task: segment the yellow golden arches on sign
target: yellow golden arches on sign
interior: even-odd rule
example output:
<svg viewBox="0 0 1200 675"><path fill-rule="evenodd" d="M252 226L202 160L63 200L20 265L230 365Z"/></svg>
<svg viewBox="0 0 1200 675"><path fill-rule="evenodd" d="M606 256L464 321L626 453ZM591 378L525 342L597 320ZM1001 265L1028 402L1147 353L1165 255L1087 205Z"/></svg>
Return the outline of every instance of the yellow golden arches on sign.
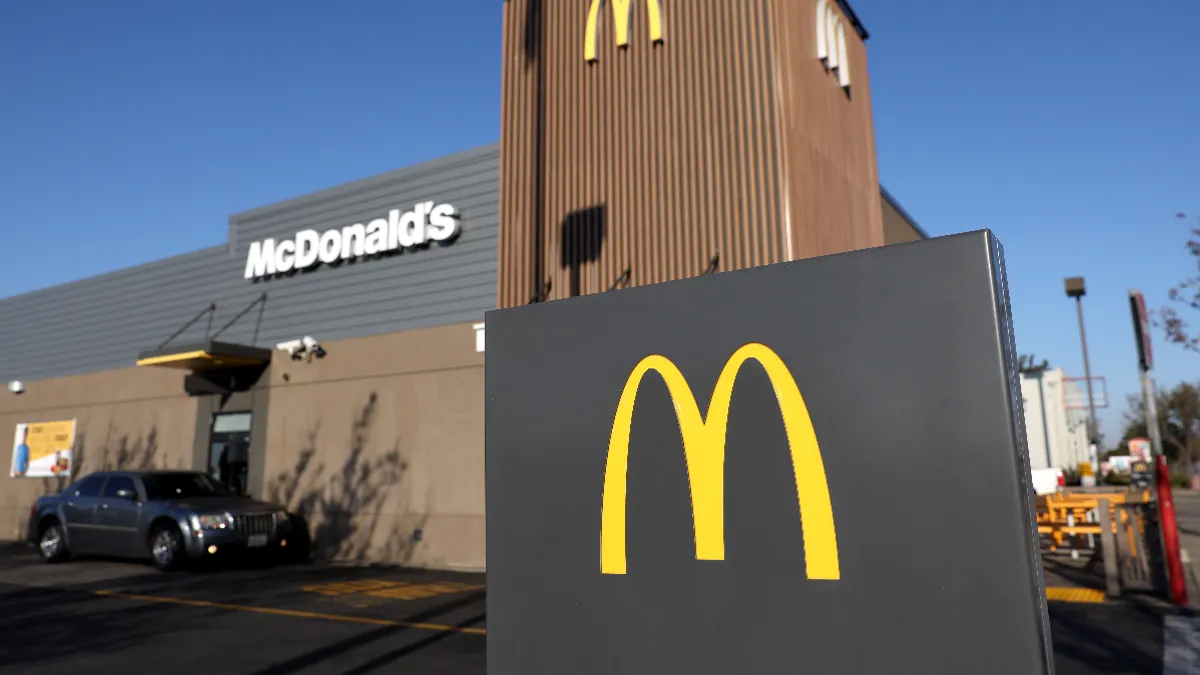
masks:
<svg viewBox="0 0 1200 675"><path fill-rule="evenodd" d="M618 47L628 46L629 25L631 21L634 0L591 0L587 18L585 33L585 60L590 62L597 60L598 34L598 24L601 7L605 2L611 5L614 24L615 41ZM645 0L651 43L663 41L663 24L660 0Z"/></svg>
<svg viewBox="0 0 1200 675"><path fill-rule="evenodd" d="M837 580L841 576L834 518L825 471L815 431L801 392L785 363L774 351L760 343L749 343L737 350L726 362L714 389L706 417L702 416L690 386L678 368L665 356L653 355L642 358L627 379L615 413L605 469L601 523L601 572L605 574L626 574L626 509L628 454L632 417L641 380L652 370L662 377L672 398L683 441L691 496L697 560L724 560L724 457L729 408L736 377L746 361L753 359L764 368L772 384L786 432L794 472L805 550L807 578Z"/></svg>

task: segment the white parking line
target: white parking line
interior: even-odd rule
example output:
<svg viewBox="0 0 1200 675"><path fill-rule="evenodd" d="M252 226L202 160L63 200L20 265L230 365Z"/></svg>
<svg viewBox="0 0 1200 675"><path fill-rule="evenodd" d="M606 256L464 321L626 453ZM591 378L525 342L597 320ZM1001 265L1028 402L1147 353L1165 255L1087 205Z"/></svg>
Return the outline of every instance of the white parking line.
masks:
<svg viewBox="0 0 1200 675"><path fill-rule="evenodd" d="M1163 675L1194 675L1200 672L1200 619L1194 617L1178 616L1166 616L1164 620Z"/></svg>

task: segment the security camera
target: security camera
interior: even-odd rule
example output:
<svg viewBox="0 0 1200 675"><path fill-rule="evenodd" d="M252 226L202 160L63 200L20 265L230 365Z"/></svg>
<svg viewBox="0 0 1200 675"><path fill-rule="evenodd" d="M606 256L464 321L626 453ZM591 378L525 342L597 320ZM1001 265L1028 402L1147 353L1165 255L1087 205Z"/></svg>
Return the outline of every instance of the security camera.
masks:
<svg viewBox="0 0 1200 675"><path fill-rule="evenodd" d="M319 359L325 356L326 352L316 339L310 336L303 337L276 344L276 350L287 352L290 356L292 360L299 361L306 357L310 360L314 357Z"/></svg>
<svg viewBox="0 0 1200 675"><path fill-rule="evenodd" d="M292 360L300 360L305 352L306 346L302 339L294 339L276 345L277 350L286 352L291 356Z"/></svg>
<svg viewBox="0 0 1200 675"><path fill-rule="evenodd" d="M15 395L20 395L24 393L25 389L24 383L18 380L14 380L9 383L8 388L11 393Z"/></svg>
<svg viewBox="0 0 1200 675"><path fill-rule="evenodd" d="M311 355L319 359L324 358L326 353L323 347L318 343L316 339L309 336L302 337L302 343L306 351Z"/></svg>

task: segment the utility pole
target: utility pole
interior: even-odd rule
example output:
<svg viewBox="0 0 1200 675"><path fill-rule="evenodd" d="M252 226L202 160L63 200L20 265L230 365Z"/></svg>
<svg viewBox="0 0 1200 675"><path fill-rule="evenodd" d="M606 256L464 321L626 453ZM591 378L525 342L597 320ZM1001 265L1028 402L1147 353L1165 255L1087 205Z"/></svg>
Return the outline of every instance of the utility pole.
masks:
<svg viewBox="0 0 1200 675"><path fill-rule="evenodd" d="M1099 441L1092 380L1089 361L1084 318L1082 306L1082 299L1086 292L1084 277L1071 277L1064 280L1067 297L1075 299L1080 332L1089 410L1088 433L1090 446L1089 453L1094 468L1097 463L1098 445Z"/></svg>

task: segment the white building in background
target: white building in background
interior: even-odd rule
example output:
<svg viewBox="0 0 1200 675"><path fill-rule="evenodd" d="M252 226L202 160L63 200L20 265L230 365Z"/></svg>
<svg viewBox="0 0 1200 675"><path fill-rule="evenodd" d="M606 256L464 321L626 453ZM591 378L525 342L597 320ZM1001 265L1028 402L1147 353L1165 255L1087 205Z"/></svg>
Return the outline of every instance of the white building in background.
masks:
<svg viewBox="0 0 1200 675"><path fill-rule="evenodd" d="M1031 468L1075 468L1088 459L1087 411L1077 407L1079 402L1086 402L1086 395L1077 382L1070 380L1062 369L1049 369L1039 375L1021 374L1021 382L1025 421Z"/></svg>

